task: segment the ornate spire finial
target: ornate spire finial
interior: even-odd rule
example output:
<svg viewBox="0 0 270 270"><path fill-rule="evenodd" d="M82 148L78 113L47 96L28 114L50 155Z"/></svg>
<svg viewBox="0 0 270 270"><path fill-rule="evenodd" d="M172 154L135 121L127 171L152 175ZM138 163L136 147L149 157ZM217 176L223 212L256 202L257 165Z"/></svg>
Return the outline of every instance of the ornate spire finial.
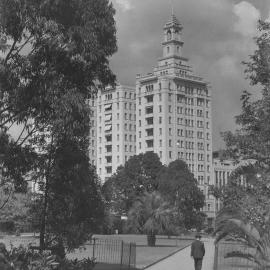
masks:
<svg viewBox="0 0 270 270"><path fill-rule="evenodd" d="M174 16L174 11L173 0L170 0L171 6L171 15Z"/></svg>

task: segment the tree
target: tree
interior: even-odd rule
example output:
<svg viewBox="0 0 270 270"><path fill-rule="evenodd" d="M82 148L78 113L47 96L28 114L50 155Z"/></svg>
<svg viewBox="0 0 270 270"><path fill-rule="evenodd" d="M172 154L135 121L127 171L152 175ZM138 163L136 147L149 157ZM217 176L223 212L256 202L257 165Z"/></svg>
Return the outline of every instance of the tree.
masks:
<svg viewBox="0 0 270 270"><path fill-rule="evenodd" d="M184 223L185 228L189 229L195 227L199 228L202 224L202 214L200 210L204 205L204 201L205 199L203 194L198 187L197 182L194 176L190 171L187 165L184 161L180 160L175 160L168 165L168 167L164 167L158 179L159 183L159 187L158 189L165 199L169 201L171 205L175 205L177 207L179 214Z"/></svg>
<svg viewBox="0 0 270 270"><path fill-rule="evenodd" d="M113 17L115 12L108 0L62 0L56 1L44 0L3 0L0 4L0 31L1 37L0 48L2 52L0 60L0 131L6 136L12 125L20 125L22 129L20 134L16 140L9 138L3 142L10 149L4 153L1 161L8 176L10 171L6 161L13 162L10 153L22 153L26 150L34 155L30 163L31 179L40 183L40 187L43 192L40 219L40 245L42 250L46 247L45 236L53 226L48 226L50 211L56 210L51 199L56 199L58 190L53 190L57 185L64 186L68 183L70 187L74 185L81 192L70 191L69 198L74 204L72 208L77 209L79 204L85 210L85 205L89 206L88 199L84 206L82 200L78 200L74 197L83 194L83 198L97 193L94 173L87 163L91 109L88 100L94 97L98 86L102 87L108 84L114 84L115 78L109 67L108 59L116 50L115 22ZM69 170L63 166L59 168L60 154L67 154L67 145L71 145L72 149L80 156L84 156L82 165L73 161ZM89 215L77 219L69 204L70 216L62 216L61 223L65 225L65 218L71 218L74 225L77 220L78 234L83 233L85 226L78 226L84 223L84 217L89 223ZM83 183L82 179L87 173L88 188L76 185L78 179ZM95 208L91 211L92 221L100 215ZM26 155L22 155L23 162L28 159ZM50 232L59 234L59 229ZM58 201L57 207L62 204ZM78 237L82 240L86 237Z"/></svg>
<svg viewBox="0 0 270 270"><path fill-rule="evenodd" d="M155 191L151 193L146 192L141 196L137 198L133 205L128 214L128 227L132 229L133 231L141 233L147 233L148 246L155 246L156 234L160 233L164 233L170 226L174 213L174 209L168 202L164 200L158 192Z"/></svg>
<svg viewBox="0 0 270 270"><path fill-rule="evenodd" d="M236 187L237 183L234 178L233 181L224 192L226 196L224 202L228 204L219 214L219 222L216 230L221 234L217 238L217 242L228 235L232 235L241 241L250 246L255 248L257 254L244 254L238 253L229 255L243 257L252 260L257 263L259 269L268 269L270 265L269 262L269 219L270 177L269 172L270 158L270 121L270 60L270 23L259 21L258 28L260 32L259 36L255 38L257 48L254 53L250 58L249 62L243 62L246 66L246 73L251 85L261 89L261 96L254 100L250 92L244 91L242 98L242 113L236 117L236 122L240 127L235 133L227 132L223 134L229 153L235 157L238 161L252 159L257 162L251 166L243 166L241 174L245 177L247 184L246 186L237 187L237 190L233 190L233 185ZM234 194L233 200L235 204L229 203L231 193Z"/></svg>
<svg viewBox="0 0 270 270"><path fill-rule="evenodd" d="M244 258L253 262L257 265L256 269L261 270L269 269L270 265L270 260L269 251L270 247L269 240L270 236L269 231L269 212L264 218L264 224L267 224L267 226L261 226L258 224L255 225L249 222L236 212L225 215L223 212L217 219L217 225L216 232L218 235L216 239L216 244L222 240L226 239L227 236L235 238L241 243L246 245L252 248L254 248L255 252L251 252L235 251L225 254L225 258L234 257Z"/></svg>
<svg viewBox="0 0 270 270"><path fill-rule="evenodd" d="M147 153L136 155L132 157L126 162L124 166L120 166L115 174L109 179L105 183L102 188L105 198L112 210L114 212L118 214L127 214L135 199L136 198L144 193L145 191L150 193L158 189L158 183L157 179L160 171L163 167L162 163L161 163L157 154L151 152L147 152Z"/></svg>
<svg viewBox="0 0 270 270"><path fill-rule="evenodd" d="M237 159L255 159L264 167L269 168L270 160L270 121L269 123L270 113L269 109L270 105L270 23L261 21L259 21L258 28L260 32L259 36L255 38L257 48L252 56L250 56L250 62L243 62L247 67L245 71L248 79L249 79L252 86L259 86L255 89L261 89L261 97L254 100L250 92L244 91L242 97L242 113L236 117L236 122L240 127L234 135L232 132L226 132L223 134L229 153Z"/></svg>
<svg viewBox="0 0 270 270"><path fill-rule="evenodd" d="M28 214L31 202L31 194L29 193L14 193L13 190L10 194L10 190L1 189L0 194L0 203L6 202L5 206L0 209L0 222L4 225L8 225L6 229L10 231L21 230L26 230L30 228L30 222Z"/></svg>

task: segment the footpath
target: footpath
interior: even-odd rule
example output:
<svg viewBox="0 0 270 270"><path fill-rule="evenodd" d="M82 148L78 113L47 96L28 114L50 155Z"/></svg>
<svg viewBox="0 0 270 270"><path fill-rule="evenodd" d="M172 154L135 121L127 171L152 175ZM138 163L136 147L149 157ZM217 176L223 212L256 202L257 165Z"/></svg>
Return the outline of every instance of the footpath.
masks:
<svg viewBox="0 0 270 270"><path fill-rule="evenodd" d="M148 267L144 268L146 270L194 270L194 263L193 259L190 255L191 250L190 245L182 250L168 257L163 260L156 263ZM204 257L203 262L202 270L213 270L214 264L214 239L201 239L204 243L206 252Z"/></svg>

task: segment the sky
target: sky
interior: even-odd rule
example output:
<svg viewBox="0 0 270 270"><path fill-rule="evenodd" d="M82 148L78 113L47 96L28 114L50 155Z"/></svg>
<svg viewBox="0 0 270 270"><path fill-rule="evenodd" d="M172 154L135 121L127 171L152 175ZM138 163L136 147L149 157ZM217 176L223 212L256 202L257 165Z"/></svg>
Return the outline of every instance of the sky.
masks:
<svg viewBox="0 0 270 270"><path fill-rule="evenodd" d="M220 132L237 129L234 117L241 113L241 103L240 98L243 91L248 90L256 96L260 90L251 87L245 77L242 61L247 61L256 48L253 37L257 35L257 19L270 20L270 0L248 0L244 1L230 0L112 0L116 13L115 17L117 29L118 51L111 59L111 67L117 77L119 83L134 86L136 82L136 74L141 74L152 72L153 68L157 63L158 58L162 56L163 27L170 17L173 9L174 14L183 25L183 56L188 57L190 63L193 67L196 74L201 76L210 83L212 91L213 150L225 148Z"/></svg>

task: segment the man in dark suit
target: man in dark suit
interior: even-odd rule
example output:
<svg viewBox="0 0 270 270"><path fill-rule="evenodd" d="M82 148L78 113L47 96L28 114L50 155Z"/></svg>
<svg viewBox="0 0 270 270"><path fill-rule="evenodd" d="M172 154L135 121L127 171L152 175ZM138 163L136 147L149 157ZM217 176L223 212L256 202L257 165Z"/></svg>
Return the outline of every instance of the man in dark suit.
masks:
<svg viewBox="0 0 270 270"><path fill-rule="evenodd" d="M195 270L201 270L202 266L202 264L203 258L205 254L205 249L204 244L201 240L201 235L198 234L195 236L196 240L192 243L191 248L191 257L193 257L194 261Z"/></svg>

